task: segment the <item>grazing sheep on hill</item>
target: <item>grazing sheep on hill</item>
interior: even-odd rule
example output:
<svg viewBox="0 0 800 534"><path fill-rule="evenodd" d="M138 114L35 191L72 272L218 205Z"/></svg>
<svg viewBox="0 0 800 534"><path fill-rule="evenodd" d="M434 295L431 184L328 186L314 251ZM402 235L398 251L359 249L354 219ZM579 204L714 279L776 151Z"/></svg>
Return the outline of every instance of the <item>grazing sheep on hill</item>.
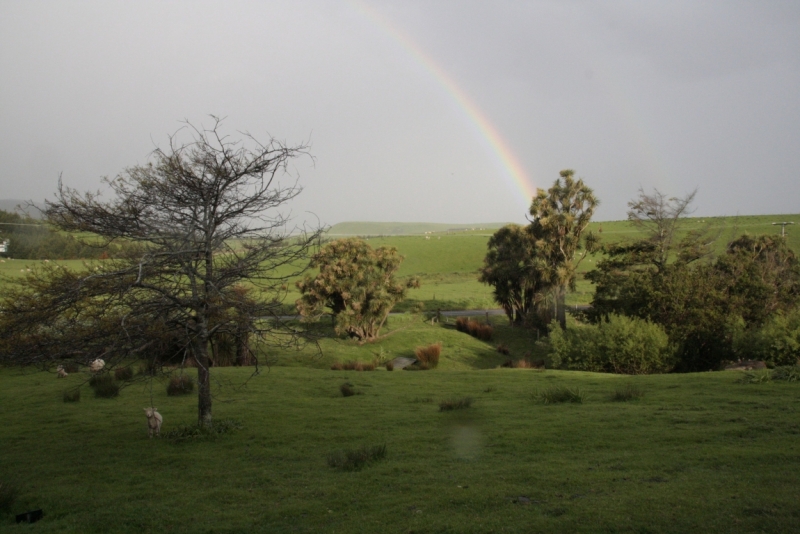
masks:
<svg viewBox="0 0 800 534"><path fill-rule="evenodd" d="M89 366L91 372L95 373L99 372L104 368L105 364L104 360L98 358L92 361Z"/></svg>
<svg viewBox="0 0 800 534"><path fill-rule="evenodd" d="M57 377L60 378L64 378L68 376L68 374L64 368L62 364L57 367Z"/></svg>
<svg viewBox="0 0 800 534"><path fill-rule="evenodd" d="M160 430L163 420L161 414L157 412L157 408L144 408L148 423L148 433L150 438L152 438L154 431L156 436L160 436Z"/></svg>

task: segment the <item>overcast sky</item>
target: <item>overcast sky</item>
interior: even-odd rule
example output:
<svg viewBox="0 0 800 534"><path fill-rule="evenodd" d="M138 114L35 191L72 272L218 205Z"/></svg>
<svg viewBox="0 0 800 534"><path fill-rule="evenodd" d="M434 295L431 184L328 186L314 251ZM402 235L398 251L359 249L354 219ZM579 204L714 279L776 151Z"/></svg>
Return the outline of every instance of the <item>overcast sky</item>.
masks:
<svg viewBox="0 0 800 534"><path fill-rule="evenodd" d="M343 221L522 222L535 187L549 188L561 169L574 168L601 200L596 220L622 219L639 187L681 196L697 187L696 215L796 214L800 207L800 2L671 1L569 2L396 0L359 2L311 0L227 2L0 1L0 198L43 200L52 197L60 172L66 185L83 190L98 190L101 178L148 161L150 152L186 121L208 126L210 114L222 116L227 132L248 131L261 140L273 136L294 145L309 140L314 158L294 161L291 171L304 189L291 208L300 220L312 213L327 225Z"/></svg>

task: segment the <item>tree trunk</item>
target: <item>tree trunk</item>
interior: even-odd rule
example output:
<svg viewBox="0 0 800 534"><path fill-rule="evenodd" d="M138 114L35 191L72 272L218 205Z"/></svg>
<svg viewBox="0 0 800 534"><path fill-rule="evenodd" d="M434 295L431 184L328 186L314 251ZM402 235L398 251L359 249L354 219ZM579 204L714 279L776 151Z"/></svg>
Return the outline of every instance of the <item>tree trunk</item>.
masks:
<svg viewBox="0 0 800 534"><path fill-rule="evenodd" d="M212 402L210 386L210 375L207 343L197 340L193 341L193 350L197 364L198 378L198 426L210 426L212 423Z"/></svg>
<svg viewBox="0 0 800 534"><path fill-rule="evenodd" d="M556 297L555 301L556 311L556 317L562 329L562 330L566 330L566 311L565 300L566 290L563 286L556 289Z"/></svg>

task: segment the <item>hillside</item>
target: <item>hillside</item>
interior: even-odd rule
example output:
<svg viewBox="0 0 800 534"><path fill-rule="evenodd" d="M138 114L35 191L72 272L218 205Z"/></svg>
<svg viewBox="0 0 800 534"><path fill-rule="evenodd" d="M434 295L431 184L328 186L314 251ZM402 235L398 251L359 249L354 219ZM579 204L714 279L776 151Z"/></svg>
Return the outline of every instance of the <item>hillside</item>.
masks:
<svg viewBox="0 0 800 534"><path fill-rule="evenodd" d="M328 230L328 235L333 237L346 236L375 236L408 235L446 232L450 231L495 230L509 223L498 222L492 223L471 223L467 224L447 223L403 222L342 222L334 225Z"/></svg>

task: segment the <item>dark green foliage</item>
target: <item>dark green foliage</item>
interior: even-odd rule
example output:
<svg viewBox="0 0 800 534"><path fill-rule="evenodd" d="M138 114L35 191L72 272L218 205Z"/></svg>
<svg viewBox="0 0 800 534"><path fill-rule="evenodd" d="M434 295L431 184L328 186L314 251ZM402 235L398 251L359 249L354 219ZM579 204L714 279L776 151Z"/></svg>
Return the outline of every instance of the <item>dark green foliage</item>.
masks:
<svg viewBox="0 0 800 534"><path fill-rule="evenodd" d="M415 350L415 354L417 359L420 364L426 364L429 369L435 369L438 365L442 347L441 343L435 343L430 345L422 347L417 347Z"/></svg>
<svg viewBox="0 0 800 534"><path fill-rule="evenodd" d="M354 389L352 384L348 383L344 383L339 388L341 393L343 397L347 397L355 395L359 393Z"/></svg>
<svg viewBox="0 0 800 534"><path fill-rule="evenodd" d="M353 471L358 470L370 463L378 460L385 459L387 450L386 444L369 447L363 446L357 449L337 451L328 455L327 460L327 466L345 471Z"/></svg>
<svg viewBox="0 0 800 534"><path fill-rule="evenodd" d="M647 374L669 372L674 366L674 349L670 344L668 337L661 326L642 319L612 314L597 324L562 330L554 322L551 328L550 343L552 348L551 359L554 366L564 365L569 368L588 371L630 374Z"/></svg>
<svg viewBox="0 0 800 534"><path fill-rule="evenodd" d="M772 380L794 382L800 382L800 365L792 365L790 366L785 366L777 367L771 371L771 376Z"/></svg>
<svg viewBox="0 0 800 534"><path fill-rule="evenodd" d="M498 345L496 349L498 353L505 355L509 355L510 353L509 349L508 348L505 344L502 343Z"/></svg>
<svg viewBox="0 0 800 534"><path fill-rule="evenodd" d="M167 439L177 443L190 441L211 440L216 438L221 435L234 432L243 429L241 422L231 419L223 419L215 421L211 424L201 425L188 425L180 426L162 435Z"/></svg>
<svg viewBox="0 0 800 534"><path fill-rule="evenodd" d="M541 391L537 391L532 395L535 401L546 405L560 403L582 403L585 396L581 389L577 387L573 389L562 386L553 386Z"/></svg>
<svg viewBox="0 0 800 534"><path fill-rule="evenodd" d="M93 388L96 398L113 398L119 396L120 386L109 373L100 373L92 376L89 381L89 385Z"/></svg>
<svg viewBox="0 0 800 534"><path fill-rule="evenodd" d="M17 498L19 491L17 487L7 481L0 480L0 512L9 512Z"/></svg>
<svg viewBox="0 0 800 534"><path fill-rule="evenodd" d="M488 249L480 274L479 281L492 286L494 299L503 309L512 325L522 325L528 316L533 312L534 306L546 286L537 262L533 234L523 227L516 225L507 225L498 230L489 240L487 244Z"/></svg>
<svg viewBox="0 0 800 534"><path fill-rule="evenodd" d="M124 367L118 368L114 370L114 375L117 380L124 381L132 379L134 374L132 368L128 366L129 367Z"/></svg>
<svg viewBox="0 0 800 534"><path fill-rule="evenodd" d="M74 388L76 389L67 390L63 392L63 402L67 403L72 402L80 402L81 393L79 388Z"/></svg>
<svg viewBox="0 0 800 534"><path fill-rule="evenodd" d="M712 262L699 262L709 251L710 241L703 231L683 232L683 237L678 240L678 229L694 194L681 199L668 199L657 191L655 195L640 194L640 198L631 204L630 220L651 233L643 240L605 247L606 258L598 262L598 268L585 276L597 286L589 316L595 322L612 313L646 319L662 326L677 349L676 371L703 371L719 368L724 360L737 360L743 357L788 363L792 335L787 323L773 325L783 331L775 351L783 356L765 354L772 341L772 335L760 336L756 333L778 313L791 311L800 301L800 262L779 236L741 236L729 243L724 254Z"/></svg>
<svg viewBox="0 0 800 534"><path fill-rule="evenodd" d="M171 376L167 386L167 395L172 396L186 395L192 393L194 389L194 380L189 375L183 374L178 374L180 375Z"/></svg>
<svg viewBox="0 0 800 534"><path fill-rule="evenodd" d="M616 389L610 396L610 400L616 402L625 402L639 399L644 396L644 391L639 387L631 384L627 384Z"/></svg>
<svg viewBox="0 0 800 534"><path fill-rule="evenodd" d="M734 348L738 357L742 359L758 360L763 361L769 366L793 365L800 360L800 308L796 308L787 313L779 311L769 318L761 328L747 331L742 328L734 338Z"/></svg>
<svg viewBox="0 0 800 534"><path fill-rule="evenodd" d="M471 407L473 400L470 396L458 399L450 399L444 400L439 403L439 411L448 411L464 409Z"/></svg>

